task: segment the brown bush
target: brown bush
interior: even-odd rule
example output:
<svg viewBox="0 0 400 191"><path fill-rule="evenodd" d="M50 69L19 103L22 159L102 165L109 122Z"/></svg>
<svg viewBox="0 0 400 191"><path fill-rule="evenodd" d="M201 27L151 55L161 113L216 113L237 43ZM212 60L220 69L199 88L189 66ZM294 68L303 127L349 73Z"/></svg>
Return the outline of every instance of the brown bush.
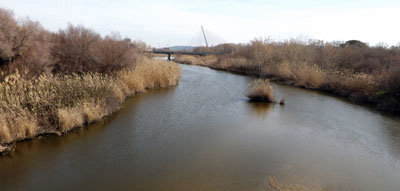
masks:
<svg viewBox="0 0 400 191"><path fill-rule="evenodd" d="M100 40L100 35L89 29L87 29L82 26L74 26L69 24L66 30L60 30L57 34L53 35L54 40L54 44L51 48L51 53L55 60L53 71L56 73L82 73L90 71L95 67L95 59L92 52L93 45Z"/></svg>
<svg viewBox="0 0 400 191"><path fill-rule="evenodd" d="M117 34L113 34L104 38L102 38L96 33L89 29L85 28L82 26L77 26L69 25L66 30L60 30L57 34L53 34L54 44L51 48L51 53L55 61L53 71L55 73L81 73L92 72L105 73L109 74L127 67L132 68L136 64L138 55L142 44L135 45L129 40L123 39Z"/></svg>
<svg viewBox="0 0 400 191"><path fill-rule="evenodd" d="M39 23L27 20L22 23L20 32L19 36L24 36L25 39L19 50L16 55L18 56L9 65L9 72L12 73L18 70L26 74L28 77L37 76L43 73L49 73L51 69L49 69L52 59L50 56L50 50L49 33L42 28Z"/></svg>
<svg viewBox="0 0 400 191"><path fill-rule="evenodd" d="M0 9L0 65L4 74L11 74L18 70L25 77L29 78L40 75L44 73L70 74L75 73L81 74L89 72L94 72L110 74L124 68L133 68L137 62L136 58L146 50L147 46L142 42L133 42L129 39L123 39L117 34L112 34L103 38L95 32L82 26L76 26L69 24L67 28L56 33L51 33L43 29L38 22L34 22L28 19L22 20L16 20L11 10Z"/></svg>
<svg viewBox="0 0 400 191"><path fill-rule="evenodd" d="M9 73L13 73L17 70L25 72L29 76L37 75L46 71L49 63L49 40L48 38L49 34L43 29L39 23L26 19L18 22L15 20L11 11L0 9L0 60L0 65L2 65L4 70Z"/></svg>
<svg viewBox="0 0 400 191"><path fill-rule="evenodd" d="M12 17L14 17L13 12L9 10L0 9L0 61L0 65L6 64L7 63L11 61L15 54L13 50L14 46L14 44L13 40L17 35L18 26L16 20Z"/></svg>
<svg viewBox="0 0 400 191"><path fill-rule="evenodd" d="M269 80L264 80L261 79L253 81L250 87L246 96L251 100L249 101L266 102L275 102L275 96L272 88L269 82Z"/></svg>
<svg viewBox="0 0 400 191"><path fill-rule="evenodd" d="M94 66L89 70L104 73L110 73L114 71L117 71L123 68L129 67L133 67L136 62L137 56L138 58L138 53L132 43L128 41L123 40L118 34L112 34L111 36L107 36L102 40L96 42L93 46L93 53L92 51L94 62Z"/></svg>
<svg viewBox="0 0 400 191"><path fill-rule="evenodd" d="M395 66L389 73L387 77L389 79L385 82L388 84L386 86L387 90L385 91L391 92L389 93L396 95L394 96L399 96L400 94L400 64L396 66Z"/></svg>

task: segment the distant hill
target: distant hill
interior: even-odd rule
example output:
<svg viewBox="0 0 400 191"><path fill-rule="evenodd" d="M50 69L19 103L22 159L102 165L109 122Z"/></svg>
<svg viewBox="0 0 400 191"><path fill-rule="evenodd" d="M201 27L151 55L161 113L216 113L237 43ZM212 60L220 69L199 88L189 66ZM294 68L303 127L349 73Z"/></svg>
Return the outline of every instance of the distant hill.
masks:
<svg viewBox="0 0 400 191"><path fill-rule="evenodd" d="M190 46L173 46L171 47L167 47L165 48L173 51L194 51L192 50L196 47Z"/></svg>

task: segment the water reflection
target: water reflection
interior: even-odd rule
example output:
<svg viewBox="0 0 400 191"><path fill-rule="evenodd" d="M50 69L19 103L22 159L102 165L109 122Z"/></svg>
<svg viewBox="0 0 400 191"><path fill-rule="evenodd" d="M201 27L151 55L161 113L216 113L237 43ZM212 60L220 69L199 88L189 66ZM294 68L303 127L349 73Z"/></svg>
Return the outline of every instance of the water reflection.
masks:
<svg viewBox="0 0 400 191"><path fill-rule="evenodd" d="M268 178L268 185L275 191L328 191L328 189L326 188L321 188L321 187L317 185L313 185L309 186L298 184L284 184L278 181L276 177L270 176Z"/></svg>
<svg viewBox="0 0 400 191"><path fill-rule="evenodd" d="M258 117L263 118L267 117L273 110L273 109L276 104L275 103L259 102L249 102L247 103L249 111L254 114Z"/></svg>

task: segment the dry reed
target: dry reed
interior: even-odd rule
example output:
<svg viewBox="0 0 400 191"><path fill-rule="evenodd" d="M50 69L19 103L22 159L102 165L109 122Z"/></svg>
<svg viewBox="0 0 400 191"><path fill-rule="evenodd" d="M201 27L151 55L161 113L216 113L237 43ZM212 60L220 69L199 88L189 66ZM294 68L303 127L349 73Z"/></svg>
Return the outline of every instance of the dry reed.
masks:
<svg viewBox="0 0 400 191"><path fill-rule="evenodd" d="M39 134L53 132L66 132L77 127L81 127L86 124L94 122L111 113L119 108L119 104L123 102L125 98L139 92L142 92L149 88L165 87L177 84L180 76L180 71L177 64L169 62L157 60L151 60L145 57L141 57L136 65L134 69L124 69L112 75L93 73L62 75L42 75L36 78L27 79L22 77L18 72L8 75L0 83L0 144L3 144L34 137Z"/></svg>
<svg viewBox="0 0 400 191"><path fill-rule="evenodd" d="M275 98L272 87L271 86L269 82L269 80L265 80L259 79L252 82L251 87L250 87L246 96L251 100L249 101L268 102L275 102Z"/></svg>

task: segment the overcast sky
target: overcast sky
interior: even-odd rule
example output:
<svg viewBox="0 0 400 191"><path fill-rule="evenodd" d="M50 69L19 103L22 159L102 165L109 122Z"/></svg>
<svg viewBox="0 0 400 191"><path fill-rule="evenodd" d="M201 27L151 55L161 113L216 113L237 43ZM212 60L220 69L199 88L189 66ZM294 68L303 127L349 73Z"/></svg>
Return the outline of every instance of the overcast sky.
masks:
<svg viewBox="0 0 400 191"><path fill-rule="evenodd" d="M304 37L319 39L326 41L357 39L367 42L371 45L382 42L392 45L400 42L400 0L314 0L206 0L198 1L178 0L168 0L164 1L158 0L66 0L0 0L0 7L13 10L18 18L28 17L33 20L38 21L47 29L53 31L66 27L67 23L80 24L93 29L103 35L118 31L122 36L144 41L153 46L158 47L172 45L188 45L199 30L201 25L229 42L247 42L257 37L271 37L278 40L289 38Z"/></svg>

